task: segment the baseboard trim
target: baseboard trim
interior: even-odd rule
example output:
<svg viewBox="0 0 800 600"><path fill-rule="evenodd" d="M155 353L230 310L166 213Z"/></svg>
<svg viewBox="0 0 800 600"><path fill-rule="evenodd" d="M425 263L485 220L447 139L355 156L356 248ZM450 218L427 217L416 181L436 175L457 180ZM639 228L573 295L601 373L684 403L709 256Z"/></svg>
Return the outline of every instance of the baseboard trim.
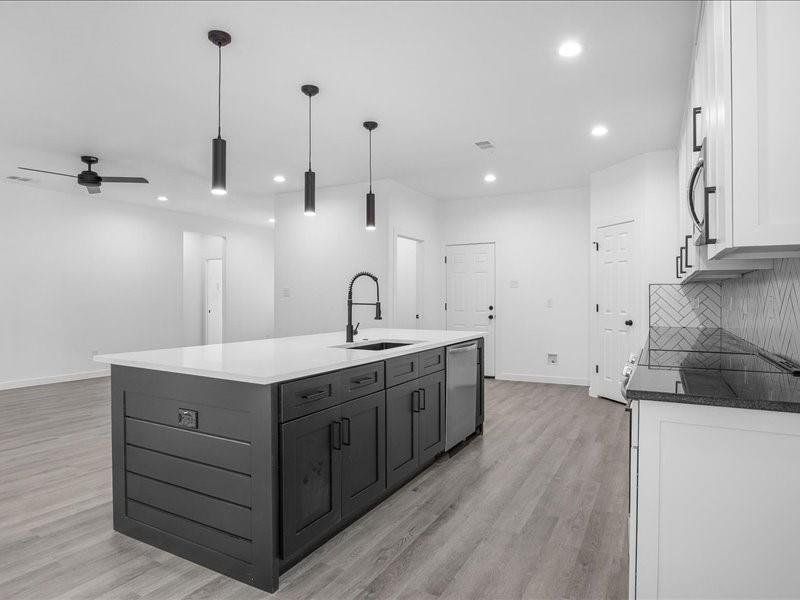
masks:
<svg viewBox="0 0 800 600"><path fill-rule="evenodd" d="M555 384L568 385L573 385L587 387L589 386L589 380L585 378L575 378L529 374L507 373L497 373L495 378L499 380Z"/></svg>
<svg viewBox="0 0 800 600"><path fill-rule="evenodd" d="M0 390L16 389L50 384L89 379L105 377L110 376L110 369L107 367L101 370L82 372L70 373L58 375L20 380L4 381L0 381Z"/></svg>

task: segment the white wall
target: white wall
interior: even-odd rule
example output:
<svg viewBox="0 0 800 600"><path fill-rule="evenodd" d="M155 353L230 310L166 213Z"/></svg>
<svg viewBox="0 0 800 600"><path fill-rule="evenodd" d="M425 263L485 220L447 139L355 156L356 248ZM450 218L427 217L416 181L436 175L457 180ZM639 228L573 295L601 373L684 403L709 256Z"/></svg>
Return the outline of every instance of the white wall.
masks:
<svg viewBox="0 0 800 600"><path fill-rule="evenodd" d="M588 368L588 329L589 275L586 251L588 245L589 206L588 189L580 188L495 197L442 202L443 243L495 242L496 258L496 378L586 385ZM546 353L558 353L558 365L547 365ZM511 280L518 281L518 287L510 288ZM548 307L548 299L552 299L552 308Z"/></svg>
<svg viewBox="0 0 800 600"><path fill-rule="evenodd" d="M205 300L205 280L204 276L205 264L208 259L223 259L224 265L225 251L225 240L222 236L202 234L195 232L183 232L183 243L182 289L183 335L181 345L187 346L203 344L206 319ZM227 311L227 299L223 297L223 316Z"/></svg>
<svg viewBox="0 0 800 600"><path fill-rule="evenodd" d="M276 201L276 226L275 249L277 258L275 276L276 335L283 336L332 331L344 331L347 321L346 301L347 283L354 274L365 269L379 277L383 321L375 321L372 307L355 307L353 321L362 323L361 327L391 327L394 323L394 235L403 235L425 241L424 276L425 280L424 327L435 329L442 327L441 281L442 273L437 201L391 180L381 180L372 184L376 195L376 231L365 231L365 196L368 186L364 183L316 189L316 216L306 217L302 211L303 192L281 195ZM354 291L354 298L372 302L375 297L374 283L362 277Z"/></svg>
<svg viewBox="0 0 800 600"><path fill-rule="evenodd" d="M92 350L107 353L181 345L183 332L181 291L182 235L184 230L225 236L227 243L230 320L226 325L226 341L268 337L273 331L273 233L271 228L259 228L207 217L112 201L107 193L96 196L58 193L6 182L0 186L0 272L4 281L0 293L0 312L3 316L3 330L0 336L0 387L10 387L95 374L102 368L88 358Z"/></svg>
<svg viewBox="0 0 800 600"><path fill-rule="evenodd" d="M591 239L596 240L596 228L632 219L636 222L636 265L637 313L634 317L634 348L641 348L647 335L649 302L648 287L650 283L674 282L675 263L669 259L677 254L677 155L673 149L639 155L591 175L590 192L591 218L590 231ZM591 324L590 361L591 395L595 381L594 365L599 361L599 338L596 314L594 310L597 263L594 248L587 250L590 263L592 297L590 317Z"/></svg>

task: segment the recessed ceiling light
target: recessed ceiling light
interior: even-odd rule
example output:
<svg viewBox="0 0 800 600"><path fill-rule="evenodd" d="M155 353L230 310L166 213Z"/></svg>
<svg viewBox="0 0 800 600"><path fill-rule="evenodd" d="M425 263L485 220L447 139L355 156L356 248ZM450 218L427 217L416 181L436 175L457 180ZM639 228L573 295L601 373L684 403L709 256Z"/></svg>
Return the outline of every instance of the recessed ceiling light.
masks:
<svg viewBox="0 0 800 600"><path fill-rule="evenodd" d="M574 40L567 40L562 43L559 47L558 51L560 56L566 58L572 58L577 56L581 53L583 49L582 45L578 42Z"/></svg>
<svg viewBox="0 0 800 600"><path fill-rule="evenodd" d="M491 183L496 181L496 177L495 174L491 173L487 173L484 177L484 182Z"/></svg>
<svg viewBox="0 0 800 600"><path fill-rule="evenodd" d="M272 217L268 219L268 221L270 224L274 224L276 220L274 217Z"/></svg>
<svg viewBox="0 0 800 600"><path fill-rule="evenodd" d="M157 197L157 200L161 202L166 202L168 201L168 197L164 196L165 195L161 195Z"/></svg>
<svg viewBox="0 0 800 600"><path fill-rule="evenodd" d="M595 137L600 137L605 136L608 132L608 128L602 124L598 124L593 127L591 131L591 135Z"/></svg>
<svg viewBox="0 0 800 600"><path fill-rule="evenodd" d="M273 181L277 183L284 183L286 180L285 176L278 174L273 177Z"/></svg>

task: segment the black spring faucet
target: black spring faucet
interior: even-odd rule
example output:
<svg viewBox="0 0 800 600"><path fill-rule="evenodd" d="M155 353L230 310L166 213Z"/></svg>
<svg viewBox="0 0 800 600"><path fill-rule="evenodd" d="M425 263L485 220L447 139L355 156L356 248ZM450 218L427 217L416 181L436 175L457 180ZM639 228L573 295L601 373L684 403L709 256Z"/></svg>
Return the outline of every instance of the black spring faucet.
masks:
<svg viewBox="0 0 800 600"><path fill-rule="evenodd" d="M379 289L378 278L374 275L365 271L363 271L356 274L349 282L347 299L348 319L346 331L346 342L352 342L354 337L358 332L358 323L354 328L352 322L352 313L354 305L375 305L375 320L382 320L380 300L379 299ZM369 277L375 282L376 288L376 302L353 302L353 286L356 280L361 277Z"/></svg>

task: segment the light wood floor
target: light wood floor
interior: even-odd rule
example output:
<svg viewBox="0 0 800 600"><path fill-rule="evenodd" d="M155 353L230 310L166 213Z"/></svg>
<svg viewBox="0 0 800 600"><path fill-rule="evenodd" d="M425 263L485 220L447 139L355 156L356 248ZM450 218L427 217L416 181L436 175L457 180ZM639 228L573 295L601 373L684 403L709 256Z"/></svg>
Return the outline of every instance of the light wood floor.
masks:
<svg viewBox="0 0 800 600"><path fill-rule="evenodd" d="M444 458L281 577L277 598L423 598L618 598L627 595L627 415L620 404L588 397L584 387L487 381L486 433L450 458ZM0 595L1 599L98 598L261 598L269 595L112 531L109 387L108 378L0 392Z"/></svg>

